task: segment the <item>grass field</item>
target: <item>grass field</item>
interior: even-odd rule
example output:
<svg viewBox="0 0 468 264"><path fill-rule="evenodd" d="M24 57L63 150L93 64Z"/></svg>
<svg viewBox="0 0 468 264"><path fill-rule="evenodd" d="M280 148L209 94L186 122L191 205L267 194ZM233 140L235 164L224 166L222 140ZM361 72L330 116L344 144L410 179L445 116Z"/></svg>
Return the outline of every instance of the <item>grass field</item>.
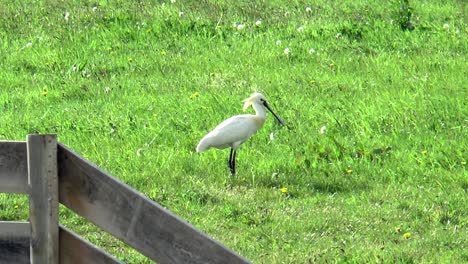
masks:
<svg viewBox="0 0 468 264"><path fill-rule="evenodd" d="M313 263L317 262L364 263L460 263L468 261L467 90L467 6L463 0L379 1L213 1L89 1L7 1L0 3L0 140L24 140L28 133L56 133L61 142L255 263ZM203 135L225 118L241 113L242 100L255 91L263 92L276 112L288 125L280 128L269 114L265 127L238 150L237 175L230 178L227 160L230 150L195 153L195 147ZM63 224L128 263L152 263L63 207L60 213ZM23 220L28 218L27 200L21 196L0 194L0 220Z"/></svg>

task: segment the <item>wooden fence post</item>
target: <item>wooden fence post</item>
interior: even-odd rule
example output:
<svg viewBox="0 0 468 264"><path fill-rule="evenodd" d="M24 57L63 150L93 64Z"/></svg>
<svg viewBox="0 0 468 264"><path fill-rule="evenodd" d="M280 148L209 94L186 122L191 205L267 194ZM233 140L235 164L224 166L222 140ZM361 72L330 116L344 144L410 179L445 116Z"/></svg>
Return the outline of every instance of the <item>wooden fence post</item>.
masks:
<svg viewBox="0 0 468 264"><path fill-rule="evenodd" d="M28 181L30 190L29 194L30 206L31 239L30 242L30 256L32 264L40 264L44 263L53 264L58 264L59 254L59 246L58 207L58 184L57 161L57 142L56 135L28 135L27 140Z"/></svg>

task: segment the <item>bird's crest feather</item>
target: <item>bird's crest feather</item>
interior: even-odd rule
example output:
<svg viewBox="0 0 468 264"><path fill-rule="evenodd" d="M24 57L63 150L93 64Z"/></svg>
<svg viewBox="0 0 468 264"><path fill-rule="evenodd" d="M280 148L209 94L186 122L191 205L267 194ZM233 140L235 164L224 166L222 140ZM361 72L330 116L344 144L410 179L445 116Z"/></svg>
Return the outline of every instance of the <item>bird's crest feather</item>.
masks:
<svg viewBox="0 0 468 264"><path fill-rule="evenodd" d="M244 104L243 109L244 113L252 103L253 101L252 95L251 97L247 98L243 100Z"/></svg>

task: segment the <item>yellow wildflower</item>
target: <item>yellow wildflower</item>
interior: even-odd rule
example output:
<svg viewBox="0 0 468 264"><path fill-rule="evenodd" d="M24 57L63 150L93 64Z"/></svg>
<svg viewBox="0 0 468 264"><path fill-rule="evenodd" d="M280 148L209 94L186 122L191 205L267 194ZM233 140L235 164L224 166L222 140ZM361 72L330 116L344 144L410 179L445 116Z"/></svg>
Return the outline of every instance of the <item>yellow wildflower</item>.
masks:
<svg viewBox="0 0 468 264"><path fill-rule="evenodd" d="M189 98L189 99L193 99L199 96L199 93L198 92L194 92Z"/></svg>
<svg viewBox="0 0 468 264"><path fill-rule="evenodd" d="M411 235L411 233L407 232L403 234L403 237L407 239L409 239Z"/></svg>
<svg viewBox="0 0 468 264"><path fill-rule="evenodd" d="M348 169L347 171L346 169L346 173L350 174L354 171L352 169Z"/></svg>
<svg viewBox="0 0 468 264"><path fill-rule="evenodd" d="M47 96L48 94L48 93L47 89L44 89L41 93L42 96Z"/></svg>
<svg viewBox="0 0 468 264"><path fill-rule="evenodd" d="M289 193L288 192L288 188L286 187L284 187L280 189L281 192L285 194Z"/></svg>

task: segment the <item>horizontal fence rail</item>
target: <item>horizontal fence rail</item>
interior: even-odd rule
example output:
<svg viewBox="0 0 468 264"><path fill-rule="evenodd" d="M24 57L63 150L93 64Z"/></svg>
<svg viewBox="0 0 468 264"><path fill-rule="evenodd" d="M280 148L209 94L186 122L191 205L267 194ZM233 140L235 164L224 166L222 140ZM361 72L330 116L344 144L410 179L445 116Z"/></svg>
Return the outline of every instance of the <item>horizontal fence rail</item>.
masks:
<svg viewBox="0 0 468 264"><path fill-rule="evenodd" d="M0 192L29 194L30 200L30 218L32 222L0 222L0 259L12 260L5 263L39 263L44 253L55 255L57 263L124 263L59 224L54 215L58 215L53 202L55 191L59 202L119 239L149 258L160 263L250 263L249 261L203 233L158 204L112 176L63 145L55 142L55 134L52 138L45 136L33 135L28 137L28 142L16 142L0 141ZM45 208L46 213L41 213L47 220L42 219L35 211ZM31 249L45 248L38 253ZM44 225L44 231L37 224ZM36 245L43 239L43 245ZM58 244L58 250L52 249ZM38 168L43 173L37 173ZM49 154L56 153L56 157Z"/></svg>
<svg viewBox="0 0 468 264"><path fill-rule="evenodd" d="M58 151L59 169L59 186L60 202L95 224L123 241L151 259L163 263L248 263L246 260L207 236L159 205L108 174L59 143Z"/></svg>
<svg viewBox="0 0 468 264"><path fill-rule="evenodd" d="M0 263L16 263L21 264L26 263L30 263L30 254L29 250L30 238L30 224L27 222L8 222L0 221Z"/></svg>
<svg viewBox="0 0 468 264"><path fill-rule="evenodd" d="M27 148L26 142L16 142L0 141L0 193L14 193L27 194L28 192Z"/></svg>

